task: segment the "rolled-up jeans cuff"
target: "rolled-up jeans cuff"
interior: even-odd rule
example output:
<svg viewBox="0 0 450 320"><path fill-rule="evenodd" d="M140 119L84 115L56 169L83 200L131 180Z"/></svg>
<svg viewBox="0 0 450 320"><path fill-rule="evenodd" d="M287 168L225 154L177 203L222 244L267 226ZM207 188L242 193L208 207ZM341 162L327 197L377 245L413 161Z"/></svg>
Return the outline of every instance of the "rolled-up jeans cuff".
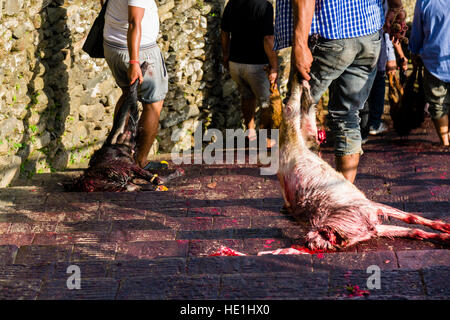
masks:
<svg viewBox="0 0 450 320"><path fill-rule="evenodd" d="M361 141L361 136L358 130L353 130L343 135L339 135L339 134L335 136L335 156L344 156L354 154L358 154L362 155L363 153Z"/></svg>
<svg viewBox="0 0 450 320"><path fill-rule="evenodd" d="M340 157L354 154L358 154L363 155L364 153L362 149L358 152L341 152L335 151L335 156L336 156Z"/></svg>

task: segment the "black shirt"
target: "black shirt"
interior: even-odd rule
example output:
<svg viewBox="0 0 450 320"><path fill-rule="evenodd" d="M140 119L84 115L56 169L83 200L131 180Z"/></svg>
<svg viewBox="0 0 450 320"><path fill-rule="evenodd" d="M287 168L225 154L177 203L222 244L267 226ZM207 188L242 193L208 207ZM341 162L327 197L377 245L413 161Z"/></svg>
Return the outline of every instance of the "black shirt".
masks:
<svg viewBox="0 0 450 320"><path fill-rule="evenodd" d="M229 60L234 62L248 64L266 64L269 62L264 50L264 37L268 35L274 35L273 17L274 13L272 4L266 0L230 0L225 8L222 19L221 28L223 31L231 33L230 52L230 56Z"/></svg>

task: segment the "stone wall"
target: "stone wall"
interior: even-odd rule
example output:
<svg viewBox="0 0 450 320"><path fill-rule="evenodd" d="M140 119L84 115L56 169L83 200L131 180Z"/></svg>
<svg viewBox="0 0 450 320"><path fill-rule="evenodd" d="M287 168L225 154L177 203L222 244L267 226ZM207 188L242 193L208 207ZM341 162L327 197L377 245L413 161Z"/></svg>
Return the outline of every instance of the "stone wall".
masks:
<svg viewBox="0 0 450 320"><path fill-rule="evenodd" d="M92 59L81 50L84 39L100 9L99 1L65 0L0 0L0 42L0 188L7 185L20 174L26 176L56 170L86 166L93 151L100 147L112 125L112 114L121 91L116 85L104 59ZM158 0L161 25L159 44L166 62L169 76L169 92L161 115L159 132L151 153L167 152L189 148L193 131L202 123L204 127L210 126L213 119L213 109L224 110L215 122L221 126L240 125L240 115L236 114L238 99L234 84L227 74L221 73L220 64L221 60L219 23L225 0Z"/></svg>

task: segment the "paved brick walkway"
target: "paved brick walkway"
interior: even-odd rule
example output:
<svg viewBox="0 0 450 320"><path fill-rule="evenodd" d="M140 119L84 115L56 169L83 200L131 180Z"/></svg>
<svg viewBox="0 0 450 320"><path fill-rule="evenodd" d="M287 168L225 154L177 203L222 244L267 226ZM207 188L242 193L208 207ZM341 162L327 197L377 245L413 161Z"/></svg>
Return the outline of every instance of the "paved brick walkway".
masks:
<svg viewBox="0 0 450 320"><path fill-rule="evenodd" d="M18 181L14 187L0 190L0 299L285 299L350 299L347 285L366 289L367 267L375 264L381 268L381 289L372 289L367 299L415 298L449 299L450 295L450 250L441 244L403 239L378 239L359 244L343 252L313 255L285 256L256 256L257 252L303 244L304 227L289 216L280 212L282 202L278 182L274 176L261 176L256 165L240 165L230 166L184 165L187 175L170 186L168 192L114 193L64 193L57 182L80 172L68 172L35 176L31 181ZM432 218L450 219L449 151L439 147L428 118L423 129L415 130L407 141L399 139L391 132L384 136L371 138L365 146L356 183L371 199ZM66 268L75 264L81 269L81 290L68 290L66 283L69 275ZM250 255L243 257L208 257L223 245ZM331 147L324 147L323 157L331 163L333 159Z"/></svg>

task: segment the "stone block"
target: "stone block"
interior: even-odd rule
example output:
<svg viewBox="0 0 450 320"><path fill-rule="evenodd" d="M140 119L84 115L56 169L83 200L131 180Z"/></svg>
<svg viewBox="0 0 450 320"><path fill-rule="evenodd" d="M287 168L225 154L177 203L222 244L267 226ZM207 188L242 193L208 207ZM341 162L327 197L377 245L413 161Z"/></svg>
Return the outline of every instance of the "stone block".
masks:
<svg viewBox="0 0 450 320"><path fill-rule="evenodd" d="M4 12L6 15L10 15L10 16L18 14L19 12L22 8L24 1L25 0L5 0L4 3Z"/></svg>
<svg viewBox="0 0 450 320"><path fill-rule="evenodd" d="M450 261L450 250L406 250L402 251L396 251L400 268L411 269L420 269L425 267L440 266L444 266L449 265Z"/></svg>
<svg viewBox="0 0 450 320"><path fill-rule="evenodd" d="M67 285L67 280L52 280L44 283L44 284L37 299L44 300L77 300L75 299L84 300L112 300L115 298L119 285L119 281L114 279L87 279L81 278L80 285L80 289L74 289L70 290Z"/></svg>
<svg viewBox="0 0 450 320"><path fill-rule="evenodd" d="M38 296L39 290L42 285L42 280L0 280L0 300L34 300Z"/></svg>
<svg viewBox="0 0 450 320"><path fill-rule="evenodd" d="M269 273L261 274L245 274L223 275L222 282L219 299L299 299L303 297L313 298L326 297L328 290L328 272L318 272L306 272L282 274L273 274Z"/></svg>
<svg viewBox="0 0 450 320"><path fill-rule="evenodd" d="M3 188L9 185L18 175L20 171L21 160L22 159L18 156L12 155L14 156L0 157L0 188ZM3 161L6 160L6 162Z"/></svg>

